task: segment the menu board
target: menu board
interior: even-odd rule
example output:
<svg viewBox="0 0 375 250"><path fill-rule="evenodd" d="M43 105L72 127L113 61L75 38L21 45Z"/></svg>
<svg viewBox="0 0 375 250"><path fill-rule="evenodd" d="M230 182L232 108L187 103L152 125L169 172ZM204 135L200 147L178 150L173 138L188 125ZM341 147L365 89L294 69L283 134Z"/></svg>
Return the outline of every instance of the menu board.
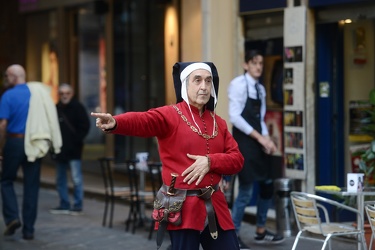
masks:
<svg viewBox="0 0 375 250"><path fill-rule="evenodd" d="M306 22L295 21L298 20L306 20L306 8L302 6L285 9L284 18L284 72L283 76L284 106L284 159L285 173L286 177L301 179L306 179L306 147L305 142L306 138L305 119L305 66Z"/></svg>

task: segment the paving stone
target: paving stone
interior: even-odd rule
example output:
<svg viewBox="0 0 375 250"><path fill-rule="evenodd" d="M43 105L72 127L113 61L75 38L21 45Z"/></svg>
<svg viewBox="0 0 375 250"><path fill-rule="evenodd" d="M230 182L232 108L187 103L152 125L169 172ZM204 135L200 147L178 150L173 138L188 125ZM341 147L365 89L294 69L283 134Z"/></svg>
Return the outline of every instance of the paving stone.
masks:
<svg viewBox="0 0 375 250"><path fill-rule="evenodd" d="M38 250L42 249L51 250L99 250L103 249L114 250L147 250L156 249L156 232L154 232L152 240L148 240L149 227L148 223L144 228L137 228L135 234L125 231L125 221L128 215L129 206L125 204L116 204L114 212L113 228L102 227L102 218L104 209L104 205L102 192L102 182L100 174L84 173L85 191L84 210L84 214L79 216L65 215L56 215L50 214L48 210L58 204L58 196L53 184L55 178L53 169L45 167L43 167L41 180L44 187L40 189L37 221L35 227L35 239L31 241L26 241L22 239L21 230L17 230L16 234L10 237L3 236L2 233L5 229L4 221L1 215L0 220L0 250ZM249 223L244 222L240 233L241 239L254 250L284 250L291 249L294 241L294 237L289 237L282 243L278 245L255 245L252 240L255 232L255 226ZM356 249L355 244L341 239L332 243L333 249L348 250ZM309 242L303 241L298 249L321 249L321 243ZM22 193L22 186L21 182L16 182L15 186L19 201L19 205L21 205ZM161 250L165 250L168 246L169 240L167 233ZM151 211L146 209L146 214L150 215Z"/></svg>

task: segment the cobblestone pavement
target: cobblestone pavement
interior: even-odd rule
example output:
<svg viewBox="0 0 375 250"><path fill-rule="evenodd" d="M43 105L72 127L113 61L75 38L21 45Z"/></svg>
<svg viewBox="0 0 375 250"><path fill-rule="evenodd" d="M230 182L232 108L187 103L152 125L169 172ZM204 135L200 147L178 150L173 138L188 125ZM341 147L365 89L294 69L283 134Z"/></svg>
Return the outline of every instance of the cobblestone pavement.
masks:
<svg viewBox="0 0 375 250"><path fill-rule="evenodd" d="M26 241L22 239L21 230L19 230L11 237L0 236L0 249L7 250L26 250L49 249L53 250L80 249L114 249L132 249L137 250L156 249L155 234L152 240L148 240L146 228L137 228L136 233L132 234L125 231L125 226L124 222L128 211L128 206L124 205L116 205L114 213L114 222L112 228L102 227L102 217L104 206L103 201L96 199L86 198L84 204L84 214L76 216L70 215L52 215L47 211L52 207L56 206L58 199L57 194L55 190L42 188L40 191L39 206L37 222L35 226L35 239L31 241ZM2 217L0 220L0 231L3 232L5 227ZM21 194L21 185L16 184L17 194Z"/></svg>
<svg viewBox="0 0 375 250"><path fill-rule="evenodd" d="M156 233L154 232L152 240L148 240L148 233L149 227L147 223L145 227L137 228L135 234L125 231L125 222L128 212L129 206L125 204L116 204L112 228L102 227L102 217L104 209L104 205L103 198L99 195L94 195L90 192L87 192L84 203L84 214L76 216L70 215L51 215L48 210L58 204L58 197L57 193L52 186L40 188L38 216L35 228L35 239L31 241L26 241L22 239L21 230L18 230L15 235L6 237L2 235L5 227L2 215L0 219L0 250L37 250L41 249L52 250L80 250L88 249L92 250L106 249L115 250L119 249L140 250L145 250L156 249L155 237ZM255 229L254 225L244 222L242 227L240 236L252 249L259 250L268 250L272 249L279 250L291 249L294 241L294 237L289 237L282 243L278 245L255 245L252 240ZM347 250L351 249L355 249L355 245L342 240L333 242L333 249ZM85 186L93 188L96 184L98 191L102 185L100 177L92 179L85 175ZM299 249L321 249L321 243L302 242ZM19 181L15 185L20 204L22 196L22 185ZM167 234L161 250L167 249L169 240ZM45 170L41 181L46 182L46 177ZM148 215L152 211L146 211ZM51 180L51 176L47 179Z"/></svg>

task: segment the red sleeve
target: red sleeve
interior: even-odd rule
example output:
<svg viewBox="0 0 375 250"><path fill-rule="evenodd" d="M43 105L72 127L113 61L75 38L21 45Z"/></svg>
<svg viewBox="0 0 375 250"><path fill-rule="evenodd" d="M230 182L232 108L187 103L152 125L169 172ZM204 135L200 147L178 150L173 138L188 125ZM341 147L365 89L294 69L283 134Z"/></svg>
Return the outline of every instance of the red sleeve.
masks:
<svg viewBox="0 0 375 250"><path fill-rule="evenodd" d="M116 128L110 133L130 136L147 137L151 137L156 136L161 138L165 137L169 135L173 132L173 120L176 116L167 115L172 111L172 107L168 106L164 106L159 108L151 109L145 112L129 112L114 116L117 123Z"/></svg>
<svg viewBox="0 0 375 250"><path fill-rule="evenodd" d="M227 175L232 175L238 173L243 167L244 159L238 147L237 143L229 131L225 121L221 119L217 119L219 126L224 128L222 132L223 132L224 136L224 152L222 153L209 154L211 161L211 170L217 173Z"/></svg>

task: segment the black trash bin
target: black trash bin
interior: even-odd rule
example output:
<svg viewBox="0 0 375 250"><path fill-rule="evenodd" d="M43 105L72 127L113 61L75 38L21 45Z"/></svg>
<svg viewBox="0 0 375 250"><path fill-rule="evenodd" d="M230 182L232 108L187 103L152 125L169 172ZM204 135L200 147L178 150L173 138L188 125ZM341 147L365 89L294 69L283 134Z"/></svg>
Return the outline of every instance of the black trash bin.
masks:
<svg viewBox="0 0 375 250"><path fill-rule="evenodd" d="M276 225L277 233L285 237L289 237L295 234L296 227L294 215L290 197L290 193L294 190L294 180L286 178L275 179L274 185L275 193L275 203L276 221Z"/></svg>

